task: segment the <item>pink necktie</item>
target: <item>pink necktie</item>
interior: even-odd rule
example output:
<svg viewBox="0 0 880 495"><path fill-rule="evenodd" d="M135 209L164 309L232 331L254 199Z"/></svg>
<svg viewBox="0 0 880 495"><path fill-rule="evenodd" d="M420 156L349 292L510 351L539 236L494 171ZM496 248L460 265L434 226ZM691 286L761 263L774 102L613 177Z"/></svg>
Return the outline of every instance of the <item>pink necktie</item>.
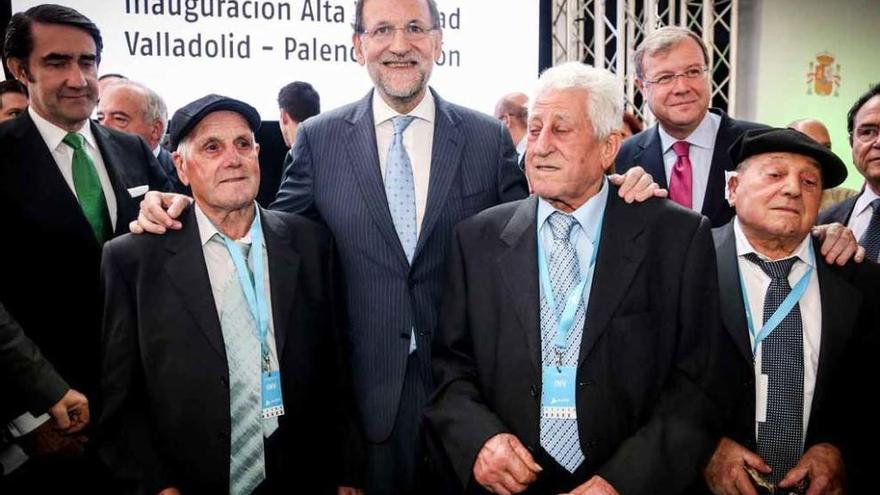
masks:
<svg viewBox="0 0 880 495"><path fill-rule="evenodd" d="M692 208L692 168L689 156L689 150L690 144L685 141L677 141L672 146L677 158L672 170L669 187L669 195L672 200L687 208Z"/></svg>

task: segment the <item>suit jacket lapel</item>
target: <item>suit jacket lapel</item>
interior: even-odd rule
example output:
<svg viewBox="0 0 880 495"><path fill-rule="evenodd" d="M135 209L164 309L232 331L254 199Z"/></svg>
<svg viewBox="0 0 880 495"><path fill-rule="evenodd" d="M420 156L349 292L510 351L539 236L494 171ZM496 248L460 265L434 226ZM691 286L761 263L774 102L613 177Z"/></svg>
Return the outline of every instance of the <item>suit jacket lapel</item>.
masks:
<svg viewBox="0 0 880 495"><path fill-rule="evenodd" d="M643 167L647 172L651 174L655 182L662 188L668 188L664 163L662 146L659 134L659 123L654 128L644 134L640 143L637 143L641 149L634 157L634 163Z"/></svg>
<svg viewBox="0 0 880 495"><path fill-rule="evenodd" d="M703 206L701 213L711 219L717 218L720 211L727 207L724 191L726 187L725 174L726 169L724 164L732 164L729 158L728 151L736 137L731 128L733 123L729 116L719 110L711 109L713 113L720 114L721 120L715 141Z"/></svg>
<svg viewBox="0 0 880 495"><path fill-rule="evenodd" d="M372 107L372 91L353 109L346 119L350 125L346 133L346 149L348 156L348 163L358 180L356 181L365 199L366 205L378 228L392 249L398 252L400 262L409 267L409 263L407 259L394 226L388 205L379 161Z"/></svg>
<svg viewBox="0 0 880 495"><path fill-rule="evenodd" d="M127 177L122 158L125 154L104 128L90 121L92 132L94 136L111 183L116 201L117 209L115 235L120 235L128 232L127 222L119 220L137 217L137 210L126 187L131 182Z"/></svg>
<svg viewBox="0 0 880 495"><path fill-rule="evenodd" d="M277 355L282 356L291 314L295 305L296 290L300 260L300 256L291 249L287 227L275 217L273 213L260 208L264 235L268 258L268 266L270 278L271 300Z"/></svg>
<svg viewBox="0 0 880 495"><path fill-rule="evenodd" d="M742 355L749 363L753 363L753 353L748 332L738 264L733 221L713 232L715 244L722 318L724 324Z"/></svg>
<svg viewBox="0 0 880 495"><path fill-rule="evenodd" d="M165 266L166 276L178 293L177 297L193 318L214 350L225 360L226 359L224 342L202 247L194 207L190 206L182 216L182 229L178 232L167 232L165 247L170 254Z"/></svg>
<svg viewBox="0 0 880 495"><path fill-rule="evenodd" d="M501 233L500 238L506 247L496 260L496 270L500 275L512 303L510 307L515 313L520 323L529 353L530 361L537 376L541 374L540 311L540 295L537 264L537 229L536 225L537 205L537 196L531 196L520 203L510 220Z"/></svg>
<svg viewBox="0 0 880 495"><path fill-rule="evenodd" d="M647 238L643 235L644 227L644 220L638 212L638 208L626 205L617 195L617 187L611 186L607 200L594 276L591 284L592 288L588 303L579 357L579 366L607 329L612 317L643 260L648 248L645 244Z"/></svg>
<svg viewBox="0 0 880 495"><path fill-rule="evenodd" d="M458 126L460 119L451 106L431 90L436 106L429 185L427 200L419 237L414 257L415 259L428 239L439 217L444 210L443 206L453 181L459 170L464 139Z"/></svg>

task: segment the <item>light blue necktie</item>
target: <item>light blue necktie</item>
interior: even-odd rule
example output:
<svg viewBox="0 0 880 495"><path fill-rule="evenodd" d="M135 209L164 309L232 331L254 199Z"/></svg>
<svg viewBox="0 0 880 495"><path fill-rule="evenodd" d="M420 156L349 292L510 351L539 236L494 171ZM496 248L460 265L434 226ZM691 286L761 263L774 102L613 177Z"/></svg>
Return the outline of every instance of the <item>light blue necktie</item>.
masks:
<svg viewBox="0 0 880 495"><path fill-rule="evenodd" d="M229 386L231 429L230 444L230 495L249 494L265 479L264 452L264 428L261 411L261 348L256 329L256 324L234 270L227 281L223 291L223 299L220 320L229 371ZM236 243L247 255L250 246ZM211 241L224 244L218 234Z"/></svg>
<svg viewBox="0 0 880 495"><path fill-rule="evenodd" d="M577 222L573 216L554 211L548 218L547 223L550 227L553 239L548 265L551 284L555 299L559 307L554 308L549 305L546 297L541 297L541 337L543 366L547 366L558 361L554 344L558 332L557 324L562 312L562 307L568 295L581 280L578 257L574 246L570 239L571 232ZM571 473L586 460L580 448L577 419L547 418L541 416L540 423L540 442L545 451L549 454L563 467ZM566 349L562 359L562 366L577 366L580 345L585 318L585 308L582 300L576 314L574 325L568 336Z"/></svg>
<svg viewBox="0 0 880 495"><path fill-rule="evenodd" d="M403 133L415 118L411 116L397 116L391 119L394 130L392 141L387 154L385 176L384 180L387 200L393 223L408 261L411 265L417 242L415 195L413 172L409 156L403 144ZM417 346L414 329L411 329L410 345L409 352L415 351Z"/></svg>

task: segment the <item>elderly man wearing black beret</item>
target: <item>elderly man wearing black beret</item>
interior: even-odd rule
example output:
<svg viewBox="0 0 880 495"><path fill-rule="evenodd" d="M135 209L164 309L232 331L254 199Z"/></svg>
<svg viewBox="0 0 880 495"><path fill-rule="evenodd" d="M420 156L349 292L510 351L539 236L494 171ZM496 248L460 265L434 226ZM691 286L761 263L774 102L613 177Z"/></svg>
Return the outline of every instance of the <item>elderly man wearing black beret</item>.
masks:
<svg viewBox="0 0 880 495"><path fill-rule="evenodd" d="M102 271L106 297L103 368L105 407L100 421L107 438L100 452L125 487L137 493L262 493L336 493L343 411L349 390L339 373L348 367L340 363L331 269L332 240L324 227L297 215L263 210L255 204L260 178L255 130L261 124L256 110L246 103L212 94L185 106L174 115L170 127L173 156L181 181L192 188L194 203L185 210L184 228L164 235L123 236L105 245Z"/></svg>
<svg viewBox="0 0 880 495"><path fill-rule="evenodd" d="M822 190L839 185L846 177L846 167L836 155L797 131L789 129L765 129L746 132L730 149L731 159L738 164L737 175L729 180L729 196L737 214L729 224L714 230L723 322L741 354L739 373L740 389L727 428L704 473L708 487L716 494L754 494L773 487L785 493L836 494L845 492L848 471L858 464L858 455L851 445L863 424L853 402L858 398L852 392L862 354L868 352L877 330L880 271L874 263L831 265L824 260L810 233L818 213Z"/></svg>

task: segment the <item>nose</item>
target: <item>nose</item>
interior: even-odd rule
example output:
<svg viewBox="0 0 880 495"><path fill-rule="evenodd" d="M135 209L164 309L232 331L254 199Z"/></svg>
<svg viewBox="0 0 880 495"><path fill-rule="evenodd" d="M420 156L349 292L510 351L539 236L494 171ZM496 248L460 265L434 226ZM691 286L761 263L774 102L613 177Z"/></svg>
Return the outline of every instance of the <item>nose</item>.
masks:
<svg viewBox="0 0 880 495"><path fill-rule="evenodd" d="M553 152L555 148L552 137L552 127L548 125L543 127L534 139L530 139L527 146L527 151L537 156L546 156Z"/></svg>
<svg viewBox="0 0 880 495"><path fill-rule="evenodd" d="M786 176L783 187L782 193L786 195L792 197L800 197L802 190L802 185L800 176L796 173L791 173Z"/></svg>
<svg viewBox="0 0 880 495"><path fill-rule="evenodd" d="M77 64L73 63L67 73L65 83L68 87L75 88L82 88L88 85L85 70Z"/></svg>
<svg viewBox="0 0 880 495"><path fill-rule="evenodd" d="M389 42L389 50L397 54L403 54L409 51L411 44L405 37L404 29L394 29Z"/></svg>

